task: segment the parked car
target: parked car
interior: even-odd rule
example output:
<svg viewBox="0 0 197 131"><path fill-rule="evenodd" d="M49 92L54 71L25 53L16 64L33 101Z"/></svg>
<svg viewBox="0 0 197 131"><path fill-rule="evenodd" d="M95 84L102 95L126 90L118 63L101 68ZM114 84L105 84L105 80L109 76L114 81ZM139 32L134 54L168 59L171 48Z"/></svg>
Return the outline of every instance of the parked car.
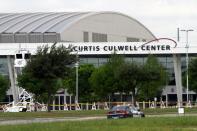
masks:
<svg viewBox="0 0 197 131"><path fill-rule="evenodd" d="M112 119L122 118L135 117L145 117L144 113L140 111L140 110L133 106L124 106L120 105L122 106L114 106L107 114L107 118L109 119L113 118Z"/></svg>
<svg viewBox="0 0 197 131"><path fill-rule="evenodd" d="M141 109L139 109L134 106L130 106L130 110L133 115L133 116L140 117L145 117L145 114L141 111L139 110Z"/></svg>

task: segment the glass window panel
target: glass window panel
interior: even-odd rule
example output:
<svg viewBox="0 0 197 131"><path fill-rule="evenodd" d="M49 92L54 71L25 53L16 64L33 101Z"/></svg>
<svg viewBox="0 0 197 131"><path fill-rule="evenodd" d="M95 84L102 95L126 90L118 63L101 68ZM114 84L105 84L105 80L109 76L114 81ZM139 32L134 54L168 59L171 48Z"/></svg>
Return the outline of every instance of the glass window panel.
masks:
<svg viewBox="0 0 197 131"><path fill-rule="evenodd" d="M102 64L106 64L108 61L108 59L106 58L99 58L99 65Z"/></svg>
<svg viewBox="0 0 197 131"><path fill-rule="evenodd" d="M132 62L132 58L128 57L126 57L125 60L127 62Z"/></svg>
<svg viewBox="0 0 197 131"><path fill-rule="evenodd" d="M144 64L146 62L148 58L146 57L144 57Z"/></svg>
<svg viewBox="0 0 197 131"><path fill-rule="evenodd" d="M186 57L181 57L181 62L186 62Z"/></svg>
<svg viewBox="0 0 197 131"><path fill-rule="evenodd" d="M181 57L181 68L184 69L186 68L186 57L182 56L184 57ZM182 71L183 71L183 70L182 69Z"/></svg>
<svg viewBox="0 0 197 131"><path fill-rule="evenodd" d="M143 58L141 57L133 57L133 62L136 62L140 64L143 64Z"/></svg>
<svg viewBox="0 0 197 131"><path fill-rule="evenodd" d="M4 75L8 75L8 66L7 63L8 65L7 60L6 58L0 58L0 74Z"/></svg>
<svg viewBox="0 0 197 131"><path fill-rule="evenodd" d="M97 64L98 66L98 58L88 58L88 63L91 64Z"/></svg>
<svg viewBox="0 0 197 131"><path fill-rule="evenodd" d="M87 64L88 62L88 58L80 58L80 64Z"/></svg>
<svg viewBox="0 0 197 131"><path fill-rule="evenodd" d="M172 68L167 68L168 74L170 75L174 73L174 69Z"/></svg>
<svg viewBox="0 0 197 131"><path fill-rule="evenodd" d="M163 67L166 68L167 68L167 63L165 62L160 62Z"/></svg>
<svg viewBox="0 0 197 131"><path fill-rule="evenodd" d="M174 63L167 63L167 68L174 68Z"/></svg>
<svg viewBox="0 0 197 131"><path fill-rule="evenodd" d="M173 62L173 57L167 57L167 62Z"/></svg>
<svg viewBox="0 0 197 131"><path fill-rule="evenodd" d="M159 62L161 62L166 63L166 57L157 57Z"/></svg>

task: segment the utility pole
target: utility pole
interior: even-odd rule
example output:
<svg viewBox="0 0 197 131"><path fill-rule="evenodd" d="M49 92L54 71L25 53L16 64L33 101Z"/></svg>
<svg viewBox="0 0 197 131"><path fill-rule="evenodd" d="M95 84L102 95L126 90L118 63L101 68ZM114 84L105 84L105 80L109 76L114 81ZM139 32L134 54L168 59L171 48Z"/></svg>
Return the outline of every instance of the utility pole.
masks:
<svg viewBox="0 0 197 131"><path fill-rule="evenodd" d="M193 29L190 29L186 30L180 30L186 32L186 48L185 46L186 50L186 87L187 101L188 104L189 100L189 83L188 74L188 70L189 66L188 68L189 61L188 52L189 47L188 38L188 32L191 31L195 31Z"/></svg>
<svg viewBox="0 0 197 131"><path fill-rule="evenodd" d="M75 103L78 103L78 69L79 65L78 60L78 53L77 51L76 58L76 65L75 63L76 69L76 90Z"/></svg>

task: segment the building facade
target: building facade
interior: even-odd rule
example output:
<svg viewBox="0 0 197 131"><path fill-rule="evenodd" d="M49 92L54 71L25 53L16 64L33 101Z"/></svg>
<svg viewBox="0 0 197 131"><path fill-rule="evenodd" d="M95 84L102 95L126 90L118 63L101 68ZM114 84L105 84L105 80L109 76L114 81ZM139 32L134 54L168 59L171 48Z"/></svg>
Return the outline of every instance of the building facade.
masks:
<svg viewBox="0 0 197 131"><path fill-rule="evenodd" d="M142 24L138 21L129 16L120 13L114 12L70 12L60 13L50 12L48 13L6 13L0 14L0 73L6 76L10 79L11 83L11 90L8 91L8 100L11 101L16 98L13 97L16 84L14 73L16 72L13 65L14 61L14 52L17 52L17 49L22 48L35 48L36 44L42 43L44 44L58 42L67 42L71 43L80 42L91 42L92 45L97 42L104 42L110 46L110 42L148 42L157 38ZM180 83L180 78L175 77L177 73L175 67L174 62L179 62L179 67L178 73L180 77L180 72L185 71L186 67L185 60L185 53L181 52L181 53L172 54L168 53L155 53L161 63L166 69L169 72L170 82L166 83L166 87L163 91L163 100L176 101L177 99L176 95L178 91L182 90L182 86ZM87 63L92 64L97 67L102 65L106 63L109 58L109 54L93 54L85 55L79 53L80 60L80 64L84 64ZM143 63L146 61L148 53L144 53L129 54L129 53L125 55L125 60L127 61ZM60 91L57 95L57 100L54 102L61 104L65 102L70 103L74 101L74 97L71 96L64 91ZM189 92L192 100L197 99L193 92ZM179 90L177 90L176 82L176 78L179 79ZM182 96L184 101L186 93L183 87L183 96ZM193 53L191 57L195 57L195 53ZM176 57L178 59L175 61Z"/></svg>

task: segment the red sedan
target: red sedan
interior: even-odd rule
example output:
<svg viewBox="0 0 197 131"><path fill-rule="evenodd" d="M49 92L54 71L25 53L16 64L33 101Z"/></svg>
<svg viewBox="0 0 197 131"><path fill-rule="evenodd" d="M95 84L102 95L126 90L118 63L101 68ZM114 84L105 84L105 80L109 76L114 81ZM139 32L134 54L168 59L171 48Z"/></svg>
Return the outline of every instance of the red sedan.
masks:
<svg viewBox="0 0 197 131"><path fill-rule="evenodd" d="M108 119L113 118L114 119L118 118L122 118L133 117L133 115L130 110L130 107L128 106L115 106L108 112L107 117Z"/></svg>

